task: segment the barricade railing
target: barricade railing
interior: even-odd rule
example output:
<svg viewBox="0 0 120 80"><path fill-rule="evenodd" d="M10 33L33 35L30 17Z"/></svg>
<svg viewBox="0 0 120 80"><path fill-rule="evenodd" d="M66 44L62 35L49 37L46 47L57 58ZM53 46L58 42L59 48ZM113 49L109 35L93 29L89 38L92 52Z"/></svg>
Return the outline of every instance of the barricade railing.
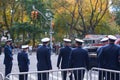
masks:
<svg viewBox="0 0 120 80"><path fill-rule="evenodd" d="M87 80L88 80L88 76L86 68L71 68L69 69L65 69L51 70L42 71L28 72L14 73L10 73L9 76L8 74L6 78L9 80L49 80L47 79L52 80L62 80L63 76L62 77L63 73L65 75L66 73L66 80L71 80L67 78L76 78L74 79L73 80L77 79L75 80L84 80L82 79ZM65 76L64 77L65 79Z"/></svg>
<svg viewBox="0 0 120 80"><path fill-rule="evenodd" d="M4 80L3 74L0 72L0 80Z"/></svg>
<svg viewBox="0 0 120 80"><path fill-rule="evenodd" d="M107 69L100 68L96 68L94 67L90 70L89 75L90 73L90 80L120 80L120 71Z"/></svg>

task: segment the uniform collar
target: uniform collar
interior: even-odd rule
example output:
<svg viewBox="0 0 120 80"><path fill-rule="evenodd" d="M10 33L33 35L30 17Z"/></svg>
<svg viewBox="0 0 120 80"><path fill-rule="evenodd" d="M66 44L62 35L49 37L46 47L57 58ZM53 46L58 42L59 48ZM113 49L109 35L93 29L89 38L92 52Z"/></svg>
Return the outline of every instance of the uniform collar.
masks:
<svg viewBox="0 0 120 80"><path fill-rule="evenodd" d="M44 44L43 47L47 47L48 46Z"/></svg>
<svg viewBox="0 0 120 80"><path fill-rule="evenodd" d="M109 43L110 45L114 45L114 43Z"/></svg>
<svg viewBox="0 0 120 80"><path fill-rule="evenodd" d="M6 46L11 46L7 44Z"/></svg>
<svg viewBox="0 0 120 80"><path fill-rule="evenodd" d="M68 47L70 46L66 46L64 47Z"/></svg>
<svg viewBox="0 0 120 80"><path fill-rule="evenodd" d="M82 46L78 46L77 48L82 48Z"/></svg>
<svg viewBox="0 0 120 80"><path fill-rule="evenodd" d="M22 52L26 53L27 52L23 50Z"/></svg>

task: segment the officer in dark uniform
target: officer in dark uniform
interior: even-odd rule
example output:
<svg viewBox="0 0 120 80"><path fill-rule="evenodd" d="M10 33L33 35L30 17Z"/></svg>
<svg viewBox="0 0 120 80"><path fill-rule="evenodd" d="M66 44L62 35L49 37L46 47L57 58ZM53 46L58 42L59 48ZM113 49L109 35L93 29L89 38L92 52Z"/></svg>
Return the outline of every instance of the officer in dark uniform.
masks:
<svg viewBox="0 0 120 80"><path fill-rule="evenodd" d="M103 45L103 46L107 44L108 44L108 37L107 36L102 39L101 40L101 41Z"/></svg>
<svg viewBox="0 0 120 80"><path fill-rule="evenodd" d="M22 45L22 49L23 49L20 53L19 52L17 57L19 70L21 72L28 72L29 70L29 66L30 62L28 56L27 49L28 51L28 45ZM24 74L20 75L19 76L19 80L27 80L27 74L22 75Z"/></svg>
<svg viewBox="0 0 120 80"><path fill-rule="evenodd" d="M89 62L88 51L82 48L82 44L84 41L80 39L75 39L76 43L76 48L73 50L72 51L70 58L69 67L71 68L75 68L86 67L88 70ZM75 70L73 71L75 79L76 80L83 80L84 75L85 71L83 70Z"/></svg>
<svg viewBox="0 0 120 80"><path fill-rule="evenodd" d="M104 46L108 44L108 37L103 37L105 38L101 39L101 41L103 44L103 46L98 48L96 52L97 52L97 56L98 56L101 50ZM98 63L98 68L100 64L100 63L98 60L99 65Z"/></svg>
<svg viewBox="0 0 120 80"><path fill-rule="evenodd" d="M64 43L64 47L60 49L60 52L58 56L57 65L58 69L61 68L61 69L65 69L69 68L68 65L70 54L72 50L70 47L71 40L69 39L65 39L67 38L63 39ZM65 80L66 80L67 75L67 71L63 71L62 74L62 79ZM72 80L72 74L70 77L70 80ZM61 64L61 65L60 66L60 64Z"/></svg>
<svg viewBox="0 0 120 80"><path fill-rule="evenodd" d="M120 53L120 47L118 45L114 44L114 43L117 38L116 37L112 35L108 35L109 41L108 39L109 44L104 46L105 47L101 47L103 48L99 51L98 58L100 63L99 67L102 68L116 70L120 70L119 62L118 58ZM108 72L106 72L105 75L105 80L115 80L113 79L119 80L119 75L117 74L112 73Z"/></svg>
<svg viewBox="0 0 120 80"><path fill-rule="evenodd" d="M101 41L103 44L103 46L99 48L98 48L96 53L97 53L98 66L99 68L100 66L101 65L99 60L98 57L99 54L101 50L104 46L108 44L108 37L103 37L105 38L101 39ZM99 80L104 80L105 74L105 72L103 71L99 71Z"/></svg>
<svg viewBox="0 0 120 80"><path fill-rule="evenodd" d="M52 68L50 56L51 57L50 49L47 47L47 45L50 40L49 38L44 38L40 41L42 41L43 45L39 47L38 46L37 52L37 56L36 54L37 58L37 70L40 71L47 70L51 70ZM49 73L39 73L38 76L38 80L49 80Z"/></svg>
<svg viewBox="0 0 120 80"><path fill-rule="evenodd" d="M99 50L103 48L102 47L108 44L108 37L105 37L100 40L101 41L103 45L102 46L98 48L96 52L97 52L97 56L101 50Z"/></svg>
<svg viewBox="0 0 120 80"><path fill-rule="evenodd" d="M6 44L4 48L4 56L5 54L4 58L5 70L5 76L6 76L10 73L11 73L13 63L12 62L13 59L12 48L10 44L11 44L12 39L8 39L6 42Z"/></svg>

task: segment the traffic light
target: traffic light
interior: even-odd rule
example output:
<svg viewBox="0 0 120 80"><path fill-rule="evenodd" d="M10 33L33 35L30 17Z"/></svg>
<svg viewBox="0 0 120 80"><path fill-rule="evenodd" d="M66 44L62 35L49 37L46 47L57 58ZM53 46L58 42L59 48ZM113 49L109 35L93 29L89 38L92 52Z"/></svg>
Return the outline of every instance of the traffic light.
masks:
<svg viewBox="0 0 120 80"><path fill-rule="evenodd" d="M38 12L36 11L32 11L31 14L31 16L33 20L38 18Z"/></svg>
<svg viewBox="0 0 120 80"><path fill-rule="evenodd" d="M35 11L35 19L39 18L38 17L38 13L39 12Z"/></svg>
<svg viewBox="0 0 120 80"><path fill-rule="evenodd" d="M54 22L52 22L52 30L54 27Z"/></svg>
<svg viewBox="0 0 120 80"><path fill-rule="evenodd" d="M32 11L31 14L31 18L34 19L35 17L34 12L36 11Z"/></svg>

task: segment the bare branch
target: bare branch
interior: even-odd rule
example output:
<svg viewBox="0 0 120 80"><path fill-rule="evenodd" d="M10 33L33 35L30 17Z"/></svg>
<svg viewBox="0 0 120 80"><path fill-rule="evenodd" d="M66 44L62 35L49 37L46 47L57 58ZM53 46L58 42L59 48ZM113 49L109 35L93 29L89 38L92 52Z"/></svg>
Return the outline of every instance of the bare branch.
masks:
<svg viewBox="0 0 120 80"><path fill-rule="evenodd" d="M92 25L93 15L94 17L94 12L95 12L93 7L92 0L90 0L91 10L90 22L90 25Z"/></svg>
<svg viewBox="0 0 120 80"><path fill-rule="evenodd" d="M82 26L86 32L86 28L85 25L86 26L83 14L82 6L81 8L79 4L78 7L78 12L81 18L82 22ZM84 25L85 26L83 26L83 25Z"/></svg>
<svg viewBox="0 0 120 80"><path fill-rule="evenodd" d="M71 10L70 10L67 8L66 8L64 4L59 3L59 1L58 0L54 0L61 6L59 7L62 7L71 14L72 14Z"/></svg>
<svg viewBox="0 0 120 80"><path fill-rule="evenodd" d="M97 16L96 21L94 25L95 26L98 24L105 14L109 8L108 5L109 5L109 1L107 0L105 1L107 1L105 6L106 6L104 10L100 11L103 13L101 13L101 17L98 18ZM100 14L100 13L99 12L99 14ZM99 16L99 15L98 14L98 16Z"/></svg>

